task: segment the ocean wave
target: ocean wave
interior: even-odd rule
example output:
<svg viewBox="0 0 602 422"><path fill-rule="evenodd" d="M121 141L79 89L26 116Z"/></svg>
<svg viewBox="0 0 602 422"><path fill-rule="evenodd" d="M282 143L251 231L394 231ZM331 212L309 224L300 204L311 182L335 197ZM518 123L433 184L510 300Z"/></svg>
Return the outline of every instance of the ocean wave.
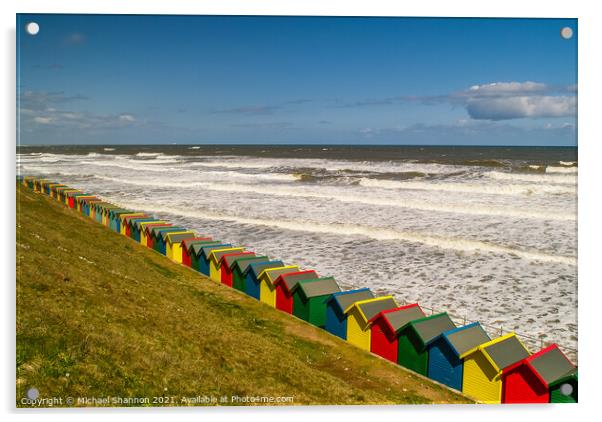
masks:
<svg viewBox="0 0 602 422"><path fill-rule="evenodd" d="M546 173L578 173L578 167L563 167L547 166L546 169Z"/></svg>
<svg viewBox="0 0 602 422"><path fill-rule="evenodd" d="M191 146L193 147L190 147L187 149L196 150L200 149L200 146Z"/></svg>
<svg viewBox="0 0 602 422"><path fill-rule="evenodd" d="M563 166L572 166L577 163L573 161L567 162L563 161L559 161L559 164Z"/></svg>
<svg viewBox="0 0 602 422"><path fill-rule="evenodd" d="M423 244L427 246L467 253L489 253L516 256L520 258L532 261L548 262L574 266L578 264L575 257L552 255L532 250L523 250L484 242L461 238L444 236L438 236L416 232L403 231L394 229L352 224L328 224L306 221L298 221L254 218L206 212L198 210L157 206L153 204L142 202L132 202L124 203L122 199L121 205L129 208L160 213L174 214L185 217L232 222L239 224L270 227L287 230L337 235L342 236L361 236L382 241L399 241Z"/></svg>
<svg viewBox="0 0 602 422"><path fill-rule="evenodd" d="M529 182L536 182L556 184L575 184L577 181L576 175L548 174L535 174L513 173L509 173L493 171L485 173L486 176L496 180L522 181Z"/></svg>
<svg viewBox="0 0 602 422"><path fill-rule="evenodd" d="M374 188L389 189L399 189L453 192L462 193L468 193L494 195L519 195L542 194L574 194L576 191L576 187L560 186L533 185L521 184L493 185L466 183L446 183L408 182L362 178L359 183L361 186Z"/></svg>
<svg viewBox="0 0 602 422"><path fill-rule="evenodd" d="M297 198L311 198L376 206L394 207L432 212L441 212L459 214L538 219L560 221L573 221L577 218L574 213L540 211L518 208L485 206L475 205L435 204L424 201L419 201L404 199L377 197L367 195L332 193L319 193L314 190L310 191L287 187L248 185L215 183L199 181L195 182L175 181L162 182L158 181L145 181L129 179L122 179L97 175L97 178L118 183L122 183L145 187L180 188L192 188L199 187L212 191L236 193L250 193L271 196L277 196Z"/></svg>
<svg viewBox="0 0 602 422"><path fill-rule="evenodd" d="M140 157L153 157L164 156L164 154L162 153L148 153L140 152L136 154L135 155L135 156Z"/></svg>
<svg viewBox="0 0 602 422"><path fill-rule="evenodd" d="M103 148L104 151L115 151L115 148Z"/></svg>

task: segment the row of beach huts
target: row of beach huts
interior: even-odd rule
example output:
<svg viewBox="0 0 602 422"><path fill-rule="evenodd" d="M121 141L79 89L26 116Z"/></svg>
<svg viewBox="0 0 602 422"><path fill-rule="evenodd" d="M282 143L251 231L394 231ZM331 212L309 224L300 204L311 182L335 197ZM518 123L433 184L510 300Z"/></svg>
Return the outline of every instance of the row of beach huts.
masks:
<svg viewBox="0 0 602 422"><path fill-rule="evenodd" d="M192 231L144 213L122 208L95 196L53 181L21 176L19 181L34 191L48 195L84 215L133 240L201 273L216 282L240 291L276 309L293 315L327 331L356 346L457 390L481 403L577 403L578 374L575 366L554 343L532 354L513 332L492 339L478 322L458 327L445 312L427 316L418 303L400 306L392 296L376 296L367 288L343 291L333 277L320 276L316 271L306 269L206 236L200 236Z"/></svg>

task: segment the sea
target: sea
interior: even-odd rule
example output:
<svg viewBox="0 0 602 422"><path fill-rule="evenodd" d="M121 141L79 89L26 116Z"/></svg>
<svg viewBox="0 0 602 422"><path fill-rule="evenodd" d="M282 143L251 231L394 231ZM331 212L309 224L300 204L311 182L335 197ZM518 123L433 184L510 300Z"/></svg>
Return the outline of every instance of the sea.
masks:
<svg viewBox="0 0 602 422"><path fill-rule="evenodd" d="M22 146L17 149L17 174L43 176L99 196L124 207L147 211L198 232L309 269L314 269L322 276L334 276L343 289L370 287L376 295L393 295L400 304L419 303L427 313L448 312L457 325L479 320L493 337L514 330L532 351L555 341L576 364L577 358L577 149L560 147L312 146L172 145L102 146Z"/></svg>

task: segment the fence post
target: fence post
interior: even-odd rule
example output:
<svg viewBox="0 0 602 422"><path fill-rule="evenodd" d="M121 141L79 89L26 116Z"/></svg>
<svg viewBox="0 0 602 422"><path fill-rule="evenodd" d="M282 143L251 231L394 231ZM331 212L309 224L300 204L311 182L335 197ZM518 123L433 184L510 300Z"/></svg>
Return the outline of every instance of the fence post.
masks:
<svg viewBox="0 0 602 422"><path fill-rule="evenodd" d="M500 336L503 336L503 326L500 326Z"/></svg>

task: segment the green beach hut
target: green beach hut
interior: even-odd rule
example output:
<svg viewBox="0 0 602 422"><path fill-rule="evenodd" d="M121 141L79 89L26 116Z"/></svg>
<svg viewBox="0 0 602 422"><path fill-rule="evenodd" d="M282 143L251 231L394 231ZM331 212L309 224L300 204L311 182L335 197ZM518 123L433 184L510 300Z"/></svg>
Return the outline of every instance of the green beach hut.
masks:
<svg viewBox="0 0 602 422"><path fill-rule="evenodd" d="M322 277L318 278L298 281L293 290L293 315L318 327L324 328L326 321L326 314L327 302L333 294L341 291L340 287L333 277Z"/></svg>

